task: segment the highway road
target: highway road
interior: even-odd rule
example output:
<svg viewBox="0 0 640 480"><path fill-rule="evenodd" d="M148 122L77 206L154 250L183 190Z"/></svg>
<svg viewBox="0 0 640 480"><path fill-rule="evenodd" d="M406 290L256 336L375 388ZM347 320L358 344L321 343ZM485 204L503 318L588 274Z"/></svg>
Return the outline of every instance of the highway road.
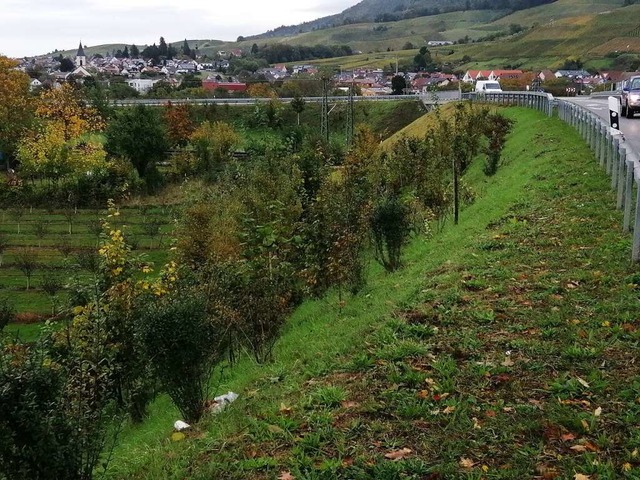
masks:
<svg viewBox="0 0 640 480"><path fill-rule="evenodd" d="M640 115L637 113L634 119L621 118L620 129L624 135L626 142L636 154L640 157ZM608 97L581 97L563 98L562 100L568 101L580 105L598 115L609 123L609 118Z"/></svg>

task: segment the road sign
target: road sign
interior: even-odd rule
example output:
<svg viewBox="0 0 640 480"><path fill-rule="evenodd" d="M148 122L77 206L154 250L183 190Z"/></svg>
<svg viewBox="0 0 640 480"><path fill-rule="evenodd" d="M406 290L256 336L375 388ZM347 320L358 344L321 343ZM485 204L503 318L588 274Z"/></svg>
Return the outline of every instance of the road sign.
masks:
<svg viewBox="0 0 640 480"><path fill-rule="evenodd" d="M609 96L608 99L609 108L610 116L610 124L611 128L618 130L620 129L620 102L617 97Z"/></svg>

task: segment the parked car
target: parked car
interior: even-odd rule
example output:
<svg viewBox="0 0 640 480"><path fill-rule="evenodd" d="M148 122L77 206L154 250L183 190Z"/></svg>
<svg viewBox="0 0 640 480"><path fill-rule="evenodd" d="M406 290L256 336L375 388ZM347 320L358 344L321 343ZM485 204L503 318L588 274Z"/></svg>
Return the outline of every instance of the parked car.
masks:
<svg viewBox="0 0 640 480"><path fill-rule="evenodd" d="M625 81L622 89L621 98L621 113L629 119L633 118L635 113L640 113L640 76L634 76Z"/></svg>
<svg viewBox="0 0 640 480"><path fill-rule="evenodd" d="M476 93L482 94L483 93L502 93L501 87L498 81L480 80L476 81L475 89Z"/></svg>

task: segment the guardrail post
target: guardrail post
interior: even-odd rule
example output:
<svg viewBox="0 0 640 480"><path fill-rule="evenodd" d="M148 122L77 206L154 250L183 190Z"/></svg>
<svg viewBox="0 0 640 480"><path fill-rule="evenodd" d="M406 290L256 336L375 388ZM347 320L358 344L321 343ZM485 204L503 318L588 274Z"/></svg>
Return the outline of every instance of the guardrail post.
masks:
<svg viewBox="0 0 640 480"><path fill-rule="evenodd" d="M608 140L608 128L604 122L600 122L601 141L599 155L599 163L601 167L604 167L606 159L606 148Z"/></svg>
<svg viewBox="0 0 640 480"><path fill-rule="evenodd" d="M624 207L623 232L628 233L630 230L630 226L632 207L632 195L633 191L634 171L634 164L633 159L627 158L626 163L625 193Z"/></svg>
<svg viewBox="0 0 640 480"><path fill-rule="evenodd" d="M632 260L634 262L638 262L640 259L640 188L637 188L635 221L634 226L633 237Z"/></svg>
<svg viewBox="0 0 640 480"><path fill-rule="evenodd" d="M613 147L611 167L611 186L612 190L615 190L617 186L617 177L619 168L620 154L620 138L615 138L613 142Z"/></svg>
<svg viewBox="0 0 640 480"><path fill-rule="evenodd" d="M589 148L593 150L593 146L594 134L593 136L594 128L594 119L592 115L588 113L587 118L587 143L589 147Z"/></svg>
<svg viewBox="0 0 640 480"><path fill-rule="evenodd" d="M627 154L625 146L620 146L619 155L619 162L617 166L618 171L617 178L617 209L619 210L623 208L625 179L624 176L626 165L626 160Z"/></svg>
<svg viewBox="0 0 640 480"><path fill-rule="evenodd" d="M607 157L606 161L605 170L607 174L610 174L611 170L611 165L613 161L613 138L610 134L608 141L609 140L607 144Z"/></svg>

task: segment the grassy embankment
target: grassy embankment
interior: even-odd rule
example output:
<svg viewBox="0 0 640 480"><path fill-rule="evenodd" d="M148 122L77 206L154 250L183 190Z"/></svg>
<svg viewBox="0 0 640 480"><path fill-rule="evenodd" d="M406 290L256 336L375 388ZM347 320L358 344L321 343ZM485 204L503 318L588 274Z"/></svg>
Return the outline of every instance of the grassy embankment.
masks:
<svg viewBox="0 0 640 480"><path fill-rule="evenodd" d="M449 225L431 240L415 239L407 250L405 268L390 276L371 264L368 286L340 310L336 296L304 303L292 316L275 351L275 363L261 367L246 360L223 375L215 393L234 389L241 397L227 411L202 423L181 442L170 442L171 426L177 415L165 397L154 403L150 419L141 427L127 428L114 455L111 477L132 479L287 478L463 478L474 479L575 478L638 478L640 438L640 386L637 359L638 325L637 312L639 274L629 262L629 237L620 233L620 219L606 178L581 140L567 125L529 110L509 109L504 111L518 122L506 148L504 165L495 177L484 178L479 162L471 167L467 180L479 192L476 202L462 211L460 226Z"/></svg>

